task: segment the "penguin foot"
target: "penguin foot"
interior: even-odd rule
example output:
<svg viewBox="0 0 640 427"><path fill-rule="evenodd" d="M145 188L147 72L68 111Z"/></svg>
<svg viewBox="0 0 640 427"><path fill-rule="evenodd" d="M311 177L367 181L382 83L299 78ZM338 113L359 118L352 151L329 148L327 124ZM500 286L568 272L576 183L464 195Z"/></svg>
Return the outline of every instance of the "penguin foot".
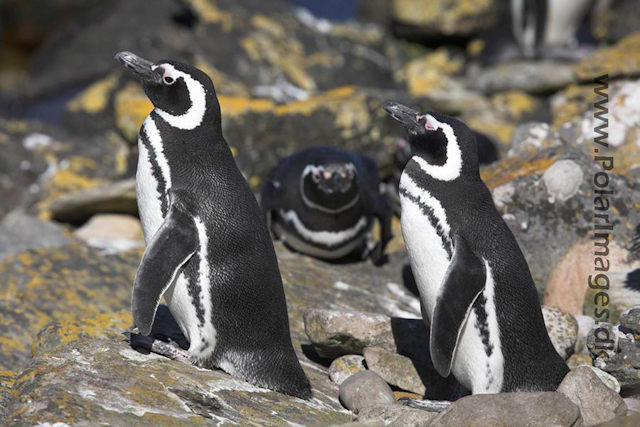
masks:
<svg viewBox="0 0 640 427"><path fill-rule="evenodd" d="M413 408L423 410L429 412L436 412L438 413L443 411L453 402L440 400L416 399L404 397L398 400L398 403Z"/></svg>
<svg viewBox="0 0 640 427"><path fill-rule="evenodd" d="M187 364L191 364L188 354L188 351L181 348L179 344L174 341L170 340L167 342L163 341L139 334L129 333L124 333L128 338L133 349L147 353L153 353L164 356L172 360Z"/></svg>

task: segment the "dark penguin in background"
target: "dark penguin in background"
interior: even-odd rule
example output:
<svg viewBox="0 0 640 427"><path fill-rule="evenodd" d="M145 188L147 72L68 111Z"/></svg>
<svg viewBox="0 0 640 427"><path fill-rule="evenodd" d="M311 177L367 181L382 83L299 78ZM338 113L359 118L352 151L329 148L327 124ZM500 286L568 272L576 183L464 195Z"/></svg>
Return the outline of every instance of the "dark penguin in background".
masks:
<svg viewBox="0 0 640 427"><path fill-rule="evenodd" d="M128 52L122 52L115 57L140 77L144 89L155 108L144 122L139 134L139 158L136 187L140 216L147 246L135 279L132 300L132 310L135 323L142 335L149 335L160 299L164 295L171 312L190 344L186 357L194 364L207 368L217 367L259 386L307 399L312 396L310 385L298 361L291 342L285 297L275 252L259 207L249 187L237 167L222 133L220 108L212 81L205 73L191 66L171 61L150 62Z"/></svg>
<svg viewBox="0 0 640 427"><path fill-rule="evenodd" d="M261 204L270 228L274 235L293 250L323 259L333 260L352 255L363 258L369 255L376 264L383 262L385 247L391 239L391 223L392 211L387 197L379 193L379 183L377 166L373 160L365 156L328 146L319 146L305 149L281 160L271 173L261 192ZM379 219L381 232L380 240L373 248L369 247L370 234L375 218Z"/></svg>
<svg viewBox="0 0 640 427"><path fill-rule="evenodd" d="M507 392L555 390L569 370L565 362L555 350L546 330L537 293L526 261L513 235L495 208L490 192L480 178L476 144L473 133L460 121L435 112L420 113L400 104L388 103L383 107L391 116L405 126L413 155L405 168L400 181L401 217L402 230L425 315L430 320L430 347L432 360L439 373L446 377L452 372L457 380L474 394Z"/></svg>

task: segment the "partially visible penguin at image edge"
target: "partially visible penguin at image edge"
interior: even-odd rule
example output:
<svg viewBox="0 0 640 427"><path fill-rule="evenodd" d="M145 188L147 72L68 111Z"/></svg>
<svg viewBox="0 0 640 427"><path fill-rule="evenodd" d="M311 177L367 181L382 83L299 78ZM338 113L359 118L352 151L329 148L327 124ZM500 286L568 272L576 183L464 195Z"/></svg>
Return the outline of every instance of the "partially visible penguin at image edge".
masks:
<svg viewBox="0 0 640 427"><path fill-rule="evenodd" d="M554 348L546 329L537 292L526 261L512 233L497 210L490 192L480 177L476 142L472 131L463 123L451 117L435 112L418 112L398 103L386 103L384 109L405 127L413 155L402 172L399 189L402 208L401 225L412 269L420 295L425 322L430 328L430 353L435 368L444 378L452 373L460 383L474 394L533 391L554 391L569 371L568 366Z"/></svg>
<svg viewBox="0 0 640 427"><path fill-rule="evenodd" d="M149 335L160 300L164 295L171 313L190 344L187 352L176 346L172 352L185 352L183 356L197 366L208 368L218 367L255 385L306 399L312 398L311 387L292 346L284 291L275 251L258 204L235 162L230 149L222 134L220 108L212 81L205 73L191 66L172 61L150 62L128 52L121 52L115 57L139 77L147 95L155 107L143 124L139 134L139 158L136 179L136 192L140 216L147 245L134 282L132 304L134 322L142 335Z"/></svg>

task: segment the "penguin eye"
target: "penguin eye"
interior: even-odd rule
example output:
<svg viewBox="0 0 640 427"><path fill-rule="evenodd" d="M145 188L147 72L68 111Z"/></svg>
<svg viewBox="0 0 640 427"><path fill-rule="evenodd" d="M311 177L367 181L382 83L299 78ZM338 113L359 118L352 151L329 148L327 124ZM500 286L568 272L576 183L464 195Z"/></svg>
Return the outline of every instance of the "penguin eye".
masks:
<svg viewBox="0 0 640 427"><path fill-rule="evenodd" d="M169 85L173 84L176 81L170 76L165 76L163 79L164 83L168 84Z"/></svg>

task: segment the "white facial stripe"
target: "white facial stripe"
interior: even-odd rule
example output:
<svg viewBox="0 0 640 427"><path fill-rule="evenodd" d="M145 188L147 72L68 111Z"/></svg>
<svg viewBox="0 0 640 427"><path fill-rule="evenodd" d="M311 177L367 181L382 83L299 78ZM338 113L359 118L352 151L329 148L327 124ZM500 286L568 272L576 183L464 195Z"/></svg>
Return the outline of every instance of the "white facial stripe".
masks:
<svg viewBox="0 0 640 427"><path fill-rule="evenodd" d="M451 126L445 123L440 122L430 115L427 115L427 122L433 124L436 130L441 128L447 140L447 161L442 165L434 165L430 164L422 158L415 156L412 157L424 172L436 179L444 181L452 181L460 176L462 165L462 157L461 150L454 132Z"/></svg>
<svg viewBox="0 0 640 427"><path fill-rule="evenodd" d="M174 81L179 78L183 78L186 84L191 102L191 107L183 114L179 116L172 115L158 108L155 109L156 113L172 126L184 130L192 130L199 126L202 122L206 109L206 93L202 84L187 74L175 69L172 65L166 64L160 64L165 71L165 75L172 77Z"/></svg>
<svg viewBox="0 0 640 427"><path fill-rule="evenodd" d="M304 189L304 178L308 175L317 172L321 174L331 173L324 170L323 166L307 165L302 173L300 183L300 193L305 204L306 205L311 208L325 213L334 214L342 212L347 210L354 206L360 199L360 195L358 193L351 201L344 205L335 209L331 209L317 204L310 200L306 195ZM345 168L355 174L356 172L355 165L348 163ZM326 180L332 175L325 176Z"/></svg>
<svg viewBox="0 0 640 427"><path fill-rule="evenodd" d="M308 241L329 246L335 246L345 242L353 238L367 226L367 219L363 217L352 227L348 229L336 232L328 231L315 231L307 229L301 221L295 211L291 210L288 211L280 210L280 214L288 223L292 224L297 232Z"/></svg>
<svg viewBox="0 0 640 427"><path fill-rule="evenodd" d="M208 259L208 237L205 226L200 218L196 216L195 222L198 233L200 247L198 252L199 260L199 283L201 290L200 299L204 309L204 326L201 332L203 338L205 338L207 346L202 348L198 342L193 352L197 351L197 357L204 359L208 358L214 350L215 346L217 333L211 321L211 300L210 277L210 269Z"/></svg>
<svg viewBox="0 0 640 427"><path fill-rule="evenodd" d="M161 136L159 131L153 119L150 114L143 124L146 135L154 151L164 179L166 184L167 191L169 191L172 186L170 169L167 158L164 152Z"/></svg>

